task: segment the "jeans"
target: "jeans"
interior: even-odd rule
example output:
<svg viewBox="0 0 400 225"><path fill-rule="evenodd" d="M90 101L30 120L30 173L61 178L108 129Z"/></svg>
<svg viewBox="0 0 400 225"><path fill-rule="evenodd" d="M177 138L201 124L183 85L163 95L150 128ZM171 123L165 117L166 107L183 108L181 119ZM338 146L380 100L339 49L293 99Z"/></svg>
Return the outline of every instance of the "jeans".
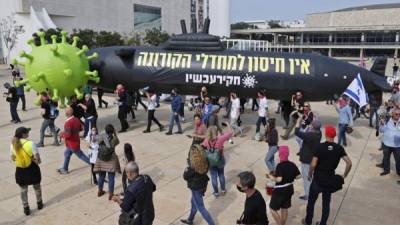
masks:
<svg viewBox="0 0 400 225"><path fill-rule="evenodd" d="M145 130L150 131L151 125L152 125L152 121L154 121L160 128L160 130L162 126L159 122L155 117L154 114L155 114L155 110L148 110L148 120L147 129Z"/></svg>
<svg viewBox="0 0 400 225"><path fill-rule="evenodd" d="M18 101L21 100L22 104L22 110L26 110L26 102L25 95L19 95L18 97Z"/></svg>
<svg viewBox="0 0 400 225"><path fill-rule="evenodd" d="M305 221L307 225L311 225L312 223L314 212L314 207L320 193L322 193L322 214L321 219L319 225L326 225L327 219L328 221L330 211L331 193L330 191L325 190L318 185L314 180L311 184L306 213L306 216Z"/></svg>
<svg viewBox="0 0 400 225"><path fill-rule="evenodd" d="M310 164L301 163L301 171L303 179L304 189L304 195L308 197L309 195L309 193L311 182L308 178L308 174L310 166Z"/></svg>
<svg viewBox="0 0 400 225"><path fill-rule="evenodd" d="M19 122L21 121L19 117L17 112L17 108L18 102L11 102L9 103L10 105L10 111L12 120L15 121Z"/></svg>
<svg viewBox="0 0 400 225"><path fill-rule="evenodd" d="M85 118L84 129L84 133L83 135L86 139L86 137L90 131L91 128L96 127L96 122L97 118L94 116L92 116L88 118Z"/></svg>
<svg viewBox="0 0 400 225"><path fill-rule="evenodd" d="M238 118L231 118L230 121L230 125L232 128L234 132L234 133L232 134L237 135L239 131L240 135L243 135L243 130L238 124Z"/></svg>
<svg viewBox="0 0 400 225"><path fill-rule="evenodd" d="M397 174L400 176L400 148L389 147L385 145L383 145L383 164L384 172L390 173L390 162L391 154L393 153L395 161L395 165Z"/></svg>
<svg viewBox="0 0 400 225"><path fill-rule="evenodd" d="M265 157L265 162L267 167L270 172L275 170L275 163L274 156L278 150L278 146L274 145L276 146L269 146L268 152L267 153Z"/></svg>
<svg viewBox="0 0 400 225"><path fill-rule="evenodd" d="M115 173L106 172L102 171L100 171L99 174L98 186L99 190L103 190L104 183L105 179L106 173L108 174L108 189L109 193L114 193L115 174Z"/></svg>
<svg viewBox="0 0 400 225"><path fill-rule="evenodd" d="M179 114L174 114L176 113L172 112L169 120L169 131L167 132L172 132L174 124L174 120L176 123L178 128L178 132L182 132L182 130L179 118Z"/></svg>
<svg viewBox="0 0 400 225"><path fill-rule="evenodd" d="M57 134L54 123L54 120L52 119L44 119L41 126L40 133L40 139L39 144L44 144L44 140L45 132L47 128L48 127L49 127L54 139L54 143L58 143L58 139Z"/></svg>
<svg viewBox="0 0 400 225"><path fill-rule="evenodd" d="M208 211L205 208L203 200L203 195L200 191L192 190L191 189L192 194L191 203L191 209L188 221L193 222L195 216L198 210L200 213L206 221L207 221L208 225L215 225L215 223L212 218Z"/></svg>
<svg viewBox="0 0 400 225"><path fill-rule="evenodd" d="M261 117L259 116L256 123L256 132L257 134L260 130L261 122L265 127L266 123L266 119L265 117Z"/></svg>
<svg viewBox="0 0 400 225"><path fill-rule="evenodd" d="M66 149L64 152L64 158L63 169L67 171L68 171L68 168L70 160L72 154L74 154L80 159L89 165L90 164L89 159L80 149L76 151L72 151L71 149L67 148Z"/></svg>
<svg viewBox="0 0 400 225"><path fill-rule="evenodd" d="M220 187L221 185L221 190L223 191L227 190L225 188L225 183L224 166L226 165L224 165L220 167L210 167L210 172L212 185L213 189L213 193L218 193L218 180L217 180L219 177Z"/></svg>
<svg viewBox="0 0 400 225"><path fill-rule="evenodd" d="M345 131L347 124L338 124L338 143L339 145L343 145L346 146L347 144L346 137L346 133Z"/></svg>

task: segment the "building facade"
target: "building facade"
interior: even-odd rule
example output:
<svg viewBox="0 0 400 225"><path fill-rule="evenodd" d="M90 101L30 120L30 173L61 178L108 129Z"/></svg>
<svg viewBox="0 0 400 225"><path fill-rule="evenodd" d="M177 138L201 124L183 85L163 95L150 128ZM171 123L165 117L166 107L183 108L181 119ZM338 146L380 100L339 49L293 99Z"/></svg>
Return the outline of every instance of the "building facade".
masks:
<svg viewBox="0 0 400 225"><path fill-rule="evenodd" d="M179 21L184 18L189 23L190 15L190 1L186 0L120 0L116 1L102 0L86 0L82 1L78 0L0 0L0 19L13 14L17 24L22 25L25 31L24 33L18 36L18 40L15 48L11 53L10 59L22 50L28 50L26 42L37 29L40 26L46 28L48 23L54 23L56 27L70 32L74 29L92 29L98 31L102 30L109 31L115 31L124 34L128 34L132 32L141 32L147 29L156 28L163 30L171 34L177 33L181 33ZM8 54L2 43L0 58Z"/></svg>
<svg viewBox="0 0 400 225"><path fill-rule="evenodd" d="M353 60L361 58L381 56L399 58L400 38L400 4L380 4L348 8L330 12L310 14L306 16L304 27L269 29L232 30L233 36L249 39L263 40L269 42L266 44L268 50L274 51L274 50L294 52L313 52L322 54L333 57Z"/></svg>

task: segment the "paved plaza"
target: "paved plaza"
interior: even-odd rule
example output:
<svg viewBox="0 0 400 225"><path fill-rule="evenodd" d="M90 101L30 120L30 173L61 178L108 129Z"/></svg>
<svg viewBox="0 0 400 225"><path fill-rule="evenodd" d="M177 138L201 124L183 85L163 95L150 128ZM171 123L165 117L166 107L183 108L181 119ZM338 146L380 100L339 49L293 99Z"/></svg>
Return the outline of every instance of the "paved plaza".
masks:
<svg viewBox="0 0 400 225"><path fill-rule="evenodd" d="M46 138L45 142L48 146L40 149L42 160L41 168L42 174L42 188L45 208L37 212L33 188L29 188L29 197L32 213L29 217L23 214L18 187L14 180L15 165L9 158L9 145L15 129L20 125L11 124L8 103L3 99L0 108L0 143L2 147L0 158L0 225L28 224L33 225L116 225L120 211L117 204L108 200L106 196L97 198L97 186L91 184L90 176L90 168L75 156L71 158L70 171L69 175L60 175L55 171L62 165L64 146L52 147L52 138ZM353 162L353 168L346 182L344 189L334 194L332 200L329 224L342 225L375 225L384 224L393 225L400 224L400 187L397 183L393 164L391 176L379 177L381 170L374 165L381 161L382 153L378 150L380 143L373 130L368 127L366 119L358 119L354 125L355 130L349 137L349 146L345 149ZM182 176L186 163L187 154L191 140L184 135L167 136L157 130L153 124L153 132L149 134L141 133L145 128L146 114L141 107L136 112L136 121L130 121L131 129L126 133L119 135L121 143L116 150L122 160L123 143L127 142L131 143L142 173L150 175L158 186L154 195L156 217L154 225L180 224L179 220L188 216L190 208L190 193ZM235 190L236 175L242 170L252 170L257 178L257 188L261 191L268 205L270 197L265 194L266 170L264 159L267 148L267 143L252 140L255 131L256 113L247 110L242 119L247 136L234 139L234 144L226 144L225 153L227 160L226 172L227 182L227 195L217 199L212 196L210 182L205 197L205 205L219 225L233 225L240 216L244 207L245 195ZM24 126L31 127L30 138L36 143L39 139L39 130L42 121L38 107L32 104L36 94L30 91L27 95L27 112L18 111ZM295 184L295 193L292 200L292 207L289 211L288 224L298 225L305 214L306 202L297 199L303 194L303 182L299 179ZM312 108L324 124L336 124L337 116L334 108L323 103L312 103ZM116 116L117 108L111 104L109 109L99 109L98 128L103 129L106 123L112 123L118 130L120 126ZM290 159L299 166L299 161L296 153L299 149L294 138L287 141L279 141L281 145L289 145L291 152ZM166 125L170 110L169 103L164 103L155 115ZM279 115L273 113L277 105L276 101L270 101L270 116L278 118L278 132L282 133L282 124ZM192 133L192 112L187 112L187 122L182 125L186 134ZM8 70L0 69L0 84L11 80ZM116 175L116 193L122 192L121 175ZM63 111L56 121L58 127L62 128L65 118ZM316 207L315 219L319 219L321 211L321 196ZM194 222L199 225L206 224L198 213ZM111 95L104 98L110 103L114 101ZM339 171L344 171L344 163L340 163ZM87 152L86 145L82 142L83 151ZM269 212L270 224L275 224ZM1 86L3 92L7 91Z"/></svg>

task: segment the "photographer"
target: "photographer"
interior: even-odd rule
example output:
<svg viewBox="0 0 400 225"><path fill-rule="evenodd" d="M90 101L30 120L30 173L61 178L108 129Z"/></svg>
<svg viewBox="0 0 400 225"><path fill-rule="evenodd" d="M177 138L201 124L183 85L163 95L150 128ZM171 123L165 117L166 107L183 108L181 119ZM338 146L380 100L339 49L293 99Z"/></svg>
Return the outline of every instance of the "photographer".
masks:
<svg viewBox="0 0 400 225"><path fill-rule="evenodd" d="M248 171L238 173L239 181L237 184L237 189L241 192L246 194L245 206L244 211L241 217L237 222L237 224L246 225L252 224L253 225L268 225L269 223L268 218L266 212L266 204L264 199L261 194L258 190L253 187L255 187L256 179L253 173Z"/></svg>
<svg viewBox="0 0 400 225"><path fill-rule="evenodd" d="M19 99L18 95L17 94L17 89L13 86L12 86L8 88L8 92L4 93L3 94L4 97L6 97L6 101L9 102L10 106L10 111L12 120L9 122L16 123L20 123L21 121L17 112L18 99Z"/></svg>
<svg viewBox="0 0 400 225"><path fill-rule="evenodd" d="M305 103L302 92L301 91L297 91L295 95L292 96L292 108L295 110L291 112L289 118L289 123L286 130L284 135L281 136L282 139L287 140L289 137L291 132L295 126L297 122L298 119L302 116L304 109L304 105Z"/></svg>

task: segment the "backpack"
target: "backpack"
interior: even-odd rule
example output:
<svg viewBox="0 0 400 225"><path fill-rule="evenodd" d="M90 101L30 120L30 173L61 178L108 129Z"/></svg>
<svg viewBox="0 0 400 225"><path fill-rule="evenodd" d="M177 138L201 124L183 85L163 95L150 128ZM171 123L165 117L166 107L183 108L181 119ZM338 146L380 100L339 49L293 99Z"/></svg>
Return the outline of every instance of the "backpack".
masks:
<svg viewBox="0 0 400 225"><path fill-rule="evenodd" d="M207 152L207 157L210 167L218 167L222 166L223 161L222 160L222 156L220 150L215 148L215 146L211 146L210 142L209 144L210 148Z"/></svg>
<svg viewBox="0 0 400 225"><path fill-rule="evenodd" d="M50 119L55 119L57 118L59 114L59 110L58 110L56 105L54 103L50 102L49 105L50 103L50 116L49 114Z"/></svg>
<svg viewBox="0 0 400 225"><path fill-rule="evenodd" d="M99 159L106 162L111 160L114 152L115 151L113 147L111 147L109 141L107 140L106 142L107 137L104 137L103 135L103 137L100 143L99 142L98 155L98 159Z"/></svg>

